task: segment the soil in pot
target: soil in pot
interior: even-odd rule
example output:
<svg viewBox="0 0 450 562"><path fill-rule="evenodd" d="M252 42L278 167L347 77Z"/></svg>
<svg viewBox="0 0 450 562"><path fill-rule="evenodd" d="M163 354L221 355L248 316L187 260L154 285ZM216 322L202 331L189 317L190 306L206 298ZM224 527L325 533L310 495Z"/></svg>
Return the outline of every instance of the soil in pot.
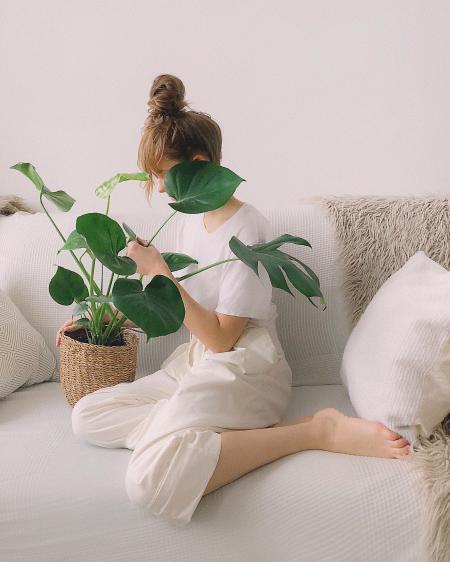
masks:
<svg viewBox="0 0 450 562"><path fill-rule="evenodd" d="M86 330L82 329L83 330L78 330L70 332L65 332L65 335L73 339L82 343L89 343L87 337ZM121 334L119 333L113 341L107 346L101 346L104 347L120 346L124 345L123 339ZM99 345L98 343L94 345Z"/></svg>

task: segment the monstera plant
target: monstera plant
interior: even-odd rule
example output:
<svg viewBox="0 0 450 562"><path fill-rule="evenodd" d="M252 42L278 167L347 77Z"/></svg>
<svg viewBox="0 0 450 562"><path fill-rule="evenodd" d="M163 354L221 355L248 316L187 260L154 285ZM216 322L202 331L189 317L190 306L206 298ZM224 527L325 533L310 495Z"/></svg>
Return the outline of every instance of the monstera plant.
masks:
<svg viewBox="0 0 450 562"><path fill-rule="evenodd" d="M138 278L131 278L136 272L136 263L124 254L128 242L137 238L132 228L125 223L121 225L108 215L112 191L119 183L130 180L146 181L149 175L145 173L118 173L95 189L98 196L107 200L105 213L92 212L78 216L72 232L66 237L57 225L44 204L44 200L51 202L63 212L70 211L76 201L64 191L50 191L32 164L20 162L10 167L25 175L37 188L41 206L62 240L62 246L58 252L69 251L80 273L58 266L49 284L49 294L59 304L67 306L75 304L71 315L81 317L75 322L85 329L88 343L109 346L117 339L127 318L145 333L148 342L150 338L167 335L177 331L183 323L185 315L183 300L175 283L165 275L154 275L145 287L142 282L143 274ZM228 168L205 161L183 161L170 169L165 176L166 193L175 200L167 204L174 210L151 237L147 245L151 244L161 230L177 212L192 214L210 211L225 205L241 182L246 181ZM247 245L234 236L228 241L235 258L214 263L177 278L181 281L212 267L216 267L228 261L241 260L258 275L258 261L266 269L273 287L281 289L293 296L286 279L316 307L311 297L319 297L321 304L325 305L318 277L305 263L279 248L286 243L312 247L307 240L288 234L284 234L269 242ZM198 261L193 256L164 251L162 255L172 273ZM101 284L97 284L94 278L96 266L101 266ZM104 288L104 269L109 271L109 281Z"/></svg>

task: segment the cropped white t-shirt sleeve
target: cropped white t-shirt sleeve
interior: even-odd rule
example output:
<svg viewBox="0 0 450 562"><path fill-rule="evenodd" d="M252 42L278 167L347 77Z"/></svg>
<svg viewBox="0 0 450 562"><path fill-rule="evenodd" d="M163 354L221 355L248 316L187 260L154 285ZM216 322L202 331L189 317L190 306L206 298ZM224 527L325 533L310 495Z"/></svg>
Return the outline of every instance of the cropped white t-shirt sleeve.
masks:
<svg viewBox="0 0 450 562"><path fill-rule="evenodd" d="M272 298L272 286L267 272L260 262L258 262L259 277L251 267L239 260L227 263L223 267L216 312L231 315L260 319L266 319L270 314ZM247 245L251 245L268 241L272 239L272 230L269 222L258 226L246 225L236 236L242 242ZM229 258L237 257L229 249Z"/></svg>

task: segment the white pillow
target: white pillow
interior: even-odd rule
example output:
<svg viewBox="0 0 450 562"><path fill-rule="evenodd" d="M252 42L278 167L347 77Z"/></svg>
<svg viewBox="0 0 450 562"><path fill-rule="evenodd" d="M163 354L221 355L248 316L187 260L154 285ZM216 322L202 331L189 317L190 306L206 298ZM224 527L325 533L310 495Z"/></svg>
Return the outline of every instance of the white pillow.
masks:
<svg viewBox="0 0 450 562"><path fill-rule="evenodd" d="M43 338L28 322L19 310L6 294L0 290L0 398L4 398L22 386L28 386L50 380L54 373L56 366L55 358L47 346Z"/></svg>
<svg viewBox="0 0 450 562"><path fill-rule="evenodd" d="M341 379L347 388L351 402L358 416L373 421L379 421L405 438L413 445L419 434L427 437L450 410L450 272L427 256L424 251L417 251L402 268L390 276L380 288L364 311L351 333L344 349L340 372Z"/></svg>

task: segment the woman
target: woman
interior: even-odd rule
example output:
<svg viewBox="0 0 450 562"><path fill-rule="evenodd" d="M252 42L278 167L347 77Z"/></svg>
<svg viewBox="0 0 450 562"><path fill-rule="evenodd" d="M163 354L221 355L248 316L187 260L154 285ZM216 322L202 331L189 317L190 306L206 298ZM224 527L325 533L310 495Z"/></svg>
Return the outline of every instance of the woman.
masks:
<svg viewBox="0 0 450 562"><path fill-rule="evenodd" d="M318 449L342 453L400 459L409 453L409 442L380 423L346 416L334 408L327 408L287 423L278 423L286 412L291 390L292 374L277 335L275 324L277 313L267 272L261 266L259 278L244 262L236 261L212 268L179 283L170 271L157 247L128 243L128 254L136 263L139 274L168 276L179 288L185 307L185 325L191 333L190 341L178 346L156 372L131 382L100 389L83 397L73 408L72 420L74 433L85 441L104 447L124 447L132 450L125 483L130 500L144 506L155 515L182 526L189 522L202 496L257 468L287 455L310 449ZM209 115L186 109L184 84L174 75L160 75L155 79L150 92L149 111L139 149L139 167L152 175L145 189L148 197L156 183L159 193L165 193L164 175L172 166L183 160L206 160L221 164L221 130ZM248 245L273 239L269 221L252 205L232 196L224 206L204 214L181 215L176 251L196 257L199 268L233 256L227 242L234 235ZM67 321L61 330L74 330L73 321Z"/></svg>

